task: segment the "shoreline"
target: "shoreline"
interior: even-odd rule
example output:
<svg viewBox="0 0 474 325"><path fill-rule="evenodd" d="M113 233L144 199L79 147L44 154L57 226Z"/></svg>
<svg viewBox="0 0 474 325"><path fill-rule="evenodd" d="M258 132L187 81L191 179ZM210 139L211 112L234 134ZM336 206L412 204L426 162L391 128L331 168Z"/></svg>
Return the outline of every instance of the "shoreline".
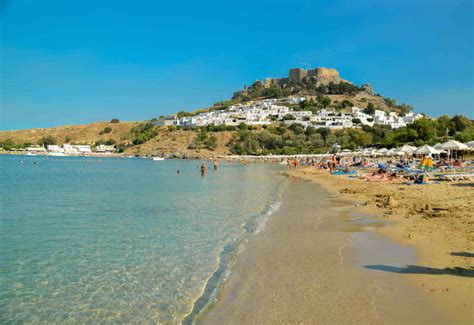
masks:
<svg viewBox="0 0 474 325"><path fill-rule="evenodd" d="M307 174L310 167L284 174L309 181L306 190L324 196L329 204L318 201L325 209L314 207L318 213L312 212L302 198L289 197L285 192L281 209L269 220L266 230L254 238L243 253L238 256L230 276L221 286L217 302L197 319L198 324L239 322L261 323L284 322L350 322L355 321L371 323L410 321L451 322L470 322L469 305L461 304L461 308L451 308L470 296L460 287L466 284L469 289L468 276L453 281L451 275L428 275L402 274L398 272L383 272L377 269L361 268L361 263L378 264L369 256L364 256L364 251L369 251L372 246L378 247L371 253L388 263L398 263L401 270L404 263L417 264L424 261L423 254L419 257L417 247L398 240L386 230L397 226L395 222L379 218L379 213L363 205L363 200L345 195L339 200L340 193L323 182L318 182ZM337 237L343 232L345 238L338 250L342 263L324 251L318 256L313 255L314 248L326 244L305 233L315 231L319 237L321 226ZM433 298L432 294L441 292L433 290L433 286L447 286L452 289L448 298L464 293L456 298L445 308L446 299ZM283 276L279 273L284 271L292 254L302 257L293 264L295 269L305 268L306 272L290 271ZM306 229L286 222L292 211L304 214L298 222L306 223ZM298 297L299 292L293 292L293 299L285 299L287 293L280 288L281 282L287 285L285 291L291 291L293 286L303 291L303 297ZM294 241L291 254L283 253L286 249L277 241L276 236L283 241L290 239ZM331 308L338 310L338 314L348 313L352 317L345 319L331 312ZM326 278L314 278L313 270L326 274ZM383 248L399 252L388 256L382 252ZM332 277L327 274L328 270L337 274L342 271L343 277ZM352 286L358 287L366 296L357 296ZM336 212L338 224L328 225ZM361 301L366 301L359 308L351 310L350 306L356 305ZM344 287L339 286L348 279L353 279ZM449 277L440 282L436 281L440 276ZM325 286L318 285L321 281L330 283ZM303 308L309 301L312 308ZM393 297L398 301L398 306L394 306ZM272 296L276 297L273 302L267 300ZM328 308L327 301L332 302L332 307ZM345 229L340 228L339 222L344 224ZM343 268L334 267L339 263ZM332 212L332 217L324 214ZM352 239L360 234L357 240ZM288 209L289 203L293 210ZM417 276L414 282L412 276ZM260 307L255 307L250 301Z"/></svg>

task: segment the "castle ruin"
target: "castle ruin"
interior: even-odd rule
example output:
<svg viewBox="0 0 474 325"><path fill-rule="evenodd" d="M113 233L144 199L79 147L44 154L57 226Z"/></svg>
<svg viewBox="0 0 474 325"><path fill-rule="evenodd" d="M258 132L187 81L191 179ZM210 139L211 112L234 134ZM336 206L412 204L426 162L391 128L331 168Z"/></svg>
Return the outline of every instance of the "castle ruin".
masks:
<svg viewBox="0 0 474 325"><path fill-rule="evenodd" d="M337 84L345 80L341 79L337 70L330 68L319 67L311 70L307 70L300 68L294 68L289 70L288 78L265 78L263 83L264 87L269 87L274 84L282 85L289 82L296 82L294 83L302 82L306 78L310 78L314 80L317 85L326 85L332 82Z"/></svg>

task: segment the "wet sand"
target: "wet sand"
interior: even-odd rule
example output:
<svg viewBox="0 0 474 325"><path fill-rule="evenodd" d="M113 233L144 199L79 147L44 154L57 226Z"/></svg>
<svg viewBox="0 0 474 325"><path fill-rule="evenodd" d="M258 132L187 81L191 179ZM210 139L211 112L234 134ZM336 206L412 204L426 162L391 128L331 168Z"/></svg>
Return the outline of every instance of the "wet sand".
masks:
<svg viewBox="0 0 474 325"><path fill-rule="evenodd" d="M342 199L339 195L331 194L315 183L290 178L281 207L270 219L265 230L252 239L245 250L239 255L229 278L222 286L218 300L197 322L204 324L277 324L300 323L304 324L325 323L351 324L356 323L376 324L383 323L447 323L450 319L434 306L424 291L412 285L405 275L394 272L377 270L378 265L402 266L415 263L416 257L414 249L392 242L374 230L385 225L368 214L356 212L355 201Z"/></svg>

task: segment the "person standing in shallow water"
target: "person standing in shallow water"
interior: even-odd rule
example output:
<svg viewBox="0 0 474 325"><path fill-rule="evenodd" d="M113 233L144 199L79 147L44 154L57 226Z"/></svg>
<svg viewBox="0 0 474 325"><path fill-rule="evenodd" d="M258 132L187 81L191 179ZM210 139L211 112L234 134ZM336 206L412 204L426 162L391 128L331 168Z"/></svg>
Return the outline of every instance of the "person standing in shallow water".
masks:
<svg viewBox="0 0 474 325"><path fill-rule="evenodd" d="M205 161L203 161L201 165L201 176L205 176L207 173L207 166Z"/></svg>
<svg viewBox="0 0 474 325"><path fill-rule="evenodd" d="M214 165L214 170L217 171L219 166L219 163L217 159L214 159L214 163L213 167Z"/></svg>

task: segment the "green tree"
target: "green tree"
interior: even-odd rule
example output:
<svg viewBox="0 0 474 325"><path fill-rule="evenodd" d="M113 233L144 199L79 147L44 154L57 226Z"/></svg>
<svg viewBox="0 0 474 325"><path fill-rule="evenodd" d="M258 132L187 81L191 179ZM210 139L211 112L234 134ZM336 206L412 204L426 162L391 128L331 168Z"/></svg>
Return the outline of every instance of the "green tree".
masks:
<svg viewBox="0 0 474 325"><path fill-rule="evenodd" d="M180 111L176 114L177 118L187 117L192 115L191 113L183 111Z"/></svg>
<svg viewBox="0 0 474 325"><path fill-rule="evenodd" d="M291 114L287 114L285 115L284 115L282 119L285 120L295 120L296 118Z"/></svg>
<svg viewBox="0 0 474 325"><path fill-rule="evenodd" d="M363 111L365 114L372 115L374 114L376 109L373 103L369 102L367 106L368 107L363 110Z"/></svg>
<svg viewBox="0 0 474 325"><path fill-rule="evenodd" d="M55 137L51 135L46 135L48 136L44 136L38 141L38 145L46 147L49 145L56 145L57 143L57 141Z"/></svg>
<svg viewBox="0 0 474 325"><path fill-rule="evenodd" d="M111 123L119 123L120 122L117 118L113 118L110 122Z"/></svg>
<svg viewBox="0 0 474 325"><path fill-rule="evenodd" d="M132 138L132 142L134 145L138 145L146 142L155 137L158 133L158 129L153 124L149 122L144 122L146 123L142 123L137 126L132 128L131 131L133 137Z"/></svg>
<svg viewBox="0 0 474 325"><path fill-rule="evenodd" d="M9 139L6 139L1 142L0 141L0 146L5 150L10 150L10 149L15 147L15 143L11 138L7 138Z"/></svg>
<svg viewBox="0 0 474 325"><path fill-rule="evenodd" d="M461 115L456 115L451 119L454 124L456 131L463 131L472 126L472 121L466 117Z"/></svg>
<svg viewBox="0 0 474 325"><path fill-rule="evenodd" d="M322 108L326 108L331 105L332 101L328 96L324 96L321 101L321 105L324 107Z"/></svg>
<svg viewBox="0 0 474 325"><path fill-rule="evenodd" d="M324 147L327 147L328 145L328 138L330 134L330 130L327 128L319 128L317 131L321 136L323 140L324 144Z"/></svg>
<svg viewBox="0 0 474 325"><path fill-rule="evenodd" d="M206 147L211 150L215 150L218 146L218 138L213 135L212 135L205 141Z"/></svg>

